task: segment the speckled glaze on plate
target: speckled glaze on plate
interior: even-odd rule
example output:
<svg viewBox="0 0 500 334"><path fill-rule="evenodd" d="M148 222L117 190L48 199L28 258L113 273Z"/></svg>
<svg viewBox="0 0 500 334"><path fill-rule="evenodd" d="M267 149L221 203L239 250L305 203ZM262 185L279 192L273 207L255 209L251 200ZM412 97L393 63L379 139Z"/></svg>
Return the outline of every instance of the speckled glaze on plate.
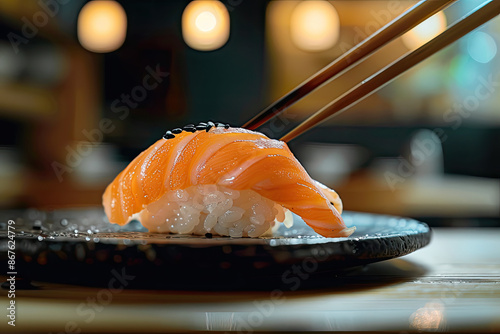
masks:
<svg viewBox="0 0 500 334"><path fill-rule="evenodd" d="M191 236L147 233L137 221L122 227L109 224L101 209L75 209L46 212L33 210L0 213L0 266L7 267L7 220L15 220L16 236L16 264L18 276L31 280L106 287L114 280L121 276L126 288L149 289L225 290L240 289L272 289L313 277L332 277L355 267L408 254L428 244L432 233L426 224L411 219L363 213L345 212L343 216L347 226L356 226L356 232L348 238L325 238L317 234L298 217L294 217L294 226L288 229L282 225L273 237L257 238L243 238Z"/></svg>

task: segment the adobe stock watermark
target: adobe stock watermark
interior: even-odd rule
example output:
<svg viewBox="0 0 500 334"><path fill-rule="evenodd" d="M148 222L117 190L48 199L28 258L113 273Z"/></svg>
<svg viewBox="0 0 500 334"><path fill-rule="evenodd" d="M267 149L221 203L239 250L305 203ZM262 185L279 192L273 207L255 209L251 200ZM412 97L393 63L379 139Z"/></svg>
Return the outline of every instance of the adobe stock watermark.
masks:
<svg viewBox="0 0 500 334"><path fill-rule="evenodd" d="M416 140L415 146L412 152L412 159L410 160L400 155L398 158L399 162L397 168L397 173L387 170L384 174L385 179L390 189L394 192L397 187L413 176L416 172L417 168L422 165L425 161L439 150L444 142L448 139L447 130L442 127L437 127L432 130L436 136L426 139ZM500 85L500 72L494 77L491 73L488 77L480 76L477 77L477 85L473 92L467 96L460 102L455 102L443 115L443 120L445 124L450 125L451 130L455 131L463 124L464 120L470 117L481 105L481 103L491 98Z"/></svg>
<svg viewBox="0 0 500 334"><path fill-rule="evenodd" d="M67 173L72 173L81 163L85 157L91 154L95 147L99 145L104 138L104 135L112 133L117 128L113 120L109 118L102 118L99 122L97 127L92 129L83 129L81 133L88 141L79 143L74 147L67 145L65 149L67 153L65 159L65 163L61 163L57 161L52 162L51 166L59 182L63 182L63 176ZM146 73L142 80L141 84L133 87L129 93L123 93L111 103L111 111L116 114L119 120L123 121L129 116L130 111L138 107L140 103L144 101L150 92L155 89L169 76L169 72L163 72L158 63L155 68L148 66L145 69Z"/></svg>
<svg viewBox="0 0 500 334"><path fill-rule="evenodd" d="M338 48L340 48L342 55L350 50L356 45L360 43L374 33L390 22L402 13L404 8L404 1L388 1L386 8L378 11L374 10L370 10L370 14L374 19L365 23L363 29L358 26L354 27L354 32L353 45L343 41L339 42Z"/></svg>
<svg viewBox="0 0 500 334"><path fill-rule="evenodd" d="M36 37L40 29L44 27L48 24L50 19L55 17L59 13L61 4L62 6L70 2L70 0L39 0L38 3L40 10L34 13L31 18L24 16L20 19L23 23L21 29L21 35L13 32L8 32L7 37L15 53L18 54L20 50L20 46L28 44L32 39Z"/></svg>
<svg viewBox="0 0 500 334"><path fill-rule="evenodd" d="M80 303L75 310L77 316L82 319L83 323L87 324L93 321L98 313L102 312L106 306L111 303L115 295L122 292L124 288L128 286L130 282L134 280L135 276L126 274L126 269L124 266L120 271L114 270L116 269L111 270L111 274L112 278L108 281L107 288L100 289L94 296L86 298L85 302ZM59 334L78 333L82 332L81 326L75 321L69 321L64 325L64 330L56 333L48 333L51 334Z"/></svg>
<svg viewBox="0 0 500 334"><path fill-rule="evenodd" d="M27 44L38 35L39 30L46 26L49 22L49 20L55 17L60 12L60 6L68 4L71 0L38 0L38 4L41 10L35 12L31 17L23 16L21 19L22 23L21 34L10 32L7 34L7 38L16 54L20 52L20 47ZM228 11L232 11L241 4L244 0L225 0L224 3Z"/></svg>
<svg viewBox="0 0 500 334"><path fill-rule="evenodd" d="M244 1L242 0L226 0L221 2L223 2L223 3L226 7L228 11L232 11L237 7Z"/></svg>
<svg viewBox="0 0 500 334"><path fill-rule="evenodd" d="M275 311L277 306L283 303L286 299L283 289L275 289L271 291L268 299L260 301L256 300L253 303L255 309L244 316L238 316L234 317L234 328L231 330L235 330L239 333L249 334L254 332L258 328L263 325L265 319L270 317ZM311 256L304 258L300 264L294 264L282 274L281 279L282 283L286 286L286 291L295 291L299 289L304 281L310 278L311 275L318 270L319 262L324 261L332 254L331 250L325 247L318 247Z"/></svg>
<svg viewBox="0 0 500 334"><path fill-rule="evenodd" d="M284 131L288 125L292 124L292 121L298 117L291 113L287 109L280 113L274 108L273 111L273 118L266 123L262 129L259 129L259 132L263 133L270 138L274 138Z"/></svg>
<svg viewBox="0 0 500 334"><path fill-rule="evenodd" d="M358 27L354 27L354 31L355 33L352 45L342 40L337 47L340 48L340 52L344 54L351 50L355 46L373 34L401 14L404 8L402 2L394 0L387 3L386 9L377 10L371 10L370 13L373 18L373 20L366 22L363 28ZM289 112L286 108L282 113L276 116L272 119L261 129L258 130L271 138L274 138L285 130L287 126L291 124L298 116ZM273 108L273 115L278 114L277 110Z"/></svg>

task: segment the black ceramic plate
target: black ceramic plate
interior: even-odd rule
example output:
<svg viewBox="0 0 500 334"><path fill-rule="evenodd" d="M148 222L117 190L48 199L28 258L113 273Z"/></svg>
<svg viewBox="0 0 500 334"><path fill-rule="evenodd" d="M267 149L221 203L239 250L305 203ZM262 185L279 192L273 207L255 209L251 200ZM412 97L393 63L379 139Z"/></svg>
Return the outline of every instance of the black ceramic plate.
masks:
<svg viewBox="0 0 500 334"><path fill-rule="evenodd" d="M106 287L120 277L127 288L154 289L264 289L290 285L315 276L331 277L351 268L408 254L428 244L430 240L430 229L426 224L410 219L388 216L349 212L342 213L347 226L356 226L356 232L348 238L325 238L318 235L299 218L294 216L294 226L288 229L283 226L272 237L256 238L204 237L156 234L145 232L137 221L120 228L108 223L101 209L77 209L46 212L31 210L19 212L2 212L0 218L0 267L7 268L8 239L6 230L10 219L16 231L16 268L18 275L31 280Z"/></svg>

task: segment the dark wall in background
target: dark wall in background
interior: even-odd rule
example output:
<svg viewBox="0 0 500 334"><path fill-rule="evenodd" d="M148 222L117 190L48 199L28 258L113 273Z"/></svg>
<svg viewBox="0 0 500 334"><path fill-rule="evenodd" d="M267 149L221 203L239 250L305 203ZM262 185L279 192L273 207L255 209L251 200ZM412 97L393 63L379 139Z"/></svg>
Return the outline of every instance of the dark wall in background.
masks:
<svg viewBox="0 0 500 334"><path fill-rule="evenodd" d="M225 3L229 10L231 30L228 42L220 49L207 52L196 51L188 47L182 39L181 24L182 13L189 1L148 1L120 1L129 16L129 21L126 41L122 48L104 56L104 87L105 103L104 114L108 117L116 117L124 112L117 112L116 106L123 107L123 103L116 104L113 111L112 104L124 94L129 94L134 87L141 84L143 78L147 73L146 67L158 68L169 73L168 77L158 87L148 92L147 97L134 108L130 108L130 113L109 139L122 147L137 148L147 146L157 139L167 130L171 128L210 119L237 125L241 125L264 106L266 99L266 72L264 24L267 1L260 0L244 1L233 1Z"/></svg>

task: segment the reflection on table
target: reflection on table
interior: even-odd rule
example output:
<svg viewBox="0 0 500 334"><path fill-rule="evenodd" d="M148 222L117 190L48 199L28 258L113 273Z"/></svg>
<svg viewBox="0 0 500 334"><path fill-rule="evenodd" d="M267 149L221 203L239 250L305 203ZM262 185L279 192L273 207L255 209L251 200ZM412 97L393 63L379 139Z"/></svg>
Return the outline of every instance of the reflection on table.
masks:
<svg viewBox="0 0 500 334"><path fill-rule="evenodd" d="M270 291L235 292L153 291L132 291L116 287L100 289L35 282L42 287L37 290L19 290L16 295L17 317L16 327L12 328L4 322L0 323L1 331L34 332L59 332L81 330L85 332L148 332L189 330L244 331L306 330L385 331L500 331L500 255L498 251L499 229L435 229L433 240L429 246L403 258L377 263L338 277L322 277L313 283L304 278L299 289L292 291L296 285ZM4 293L2 305L8 300Z"/></svg>

